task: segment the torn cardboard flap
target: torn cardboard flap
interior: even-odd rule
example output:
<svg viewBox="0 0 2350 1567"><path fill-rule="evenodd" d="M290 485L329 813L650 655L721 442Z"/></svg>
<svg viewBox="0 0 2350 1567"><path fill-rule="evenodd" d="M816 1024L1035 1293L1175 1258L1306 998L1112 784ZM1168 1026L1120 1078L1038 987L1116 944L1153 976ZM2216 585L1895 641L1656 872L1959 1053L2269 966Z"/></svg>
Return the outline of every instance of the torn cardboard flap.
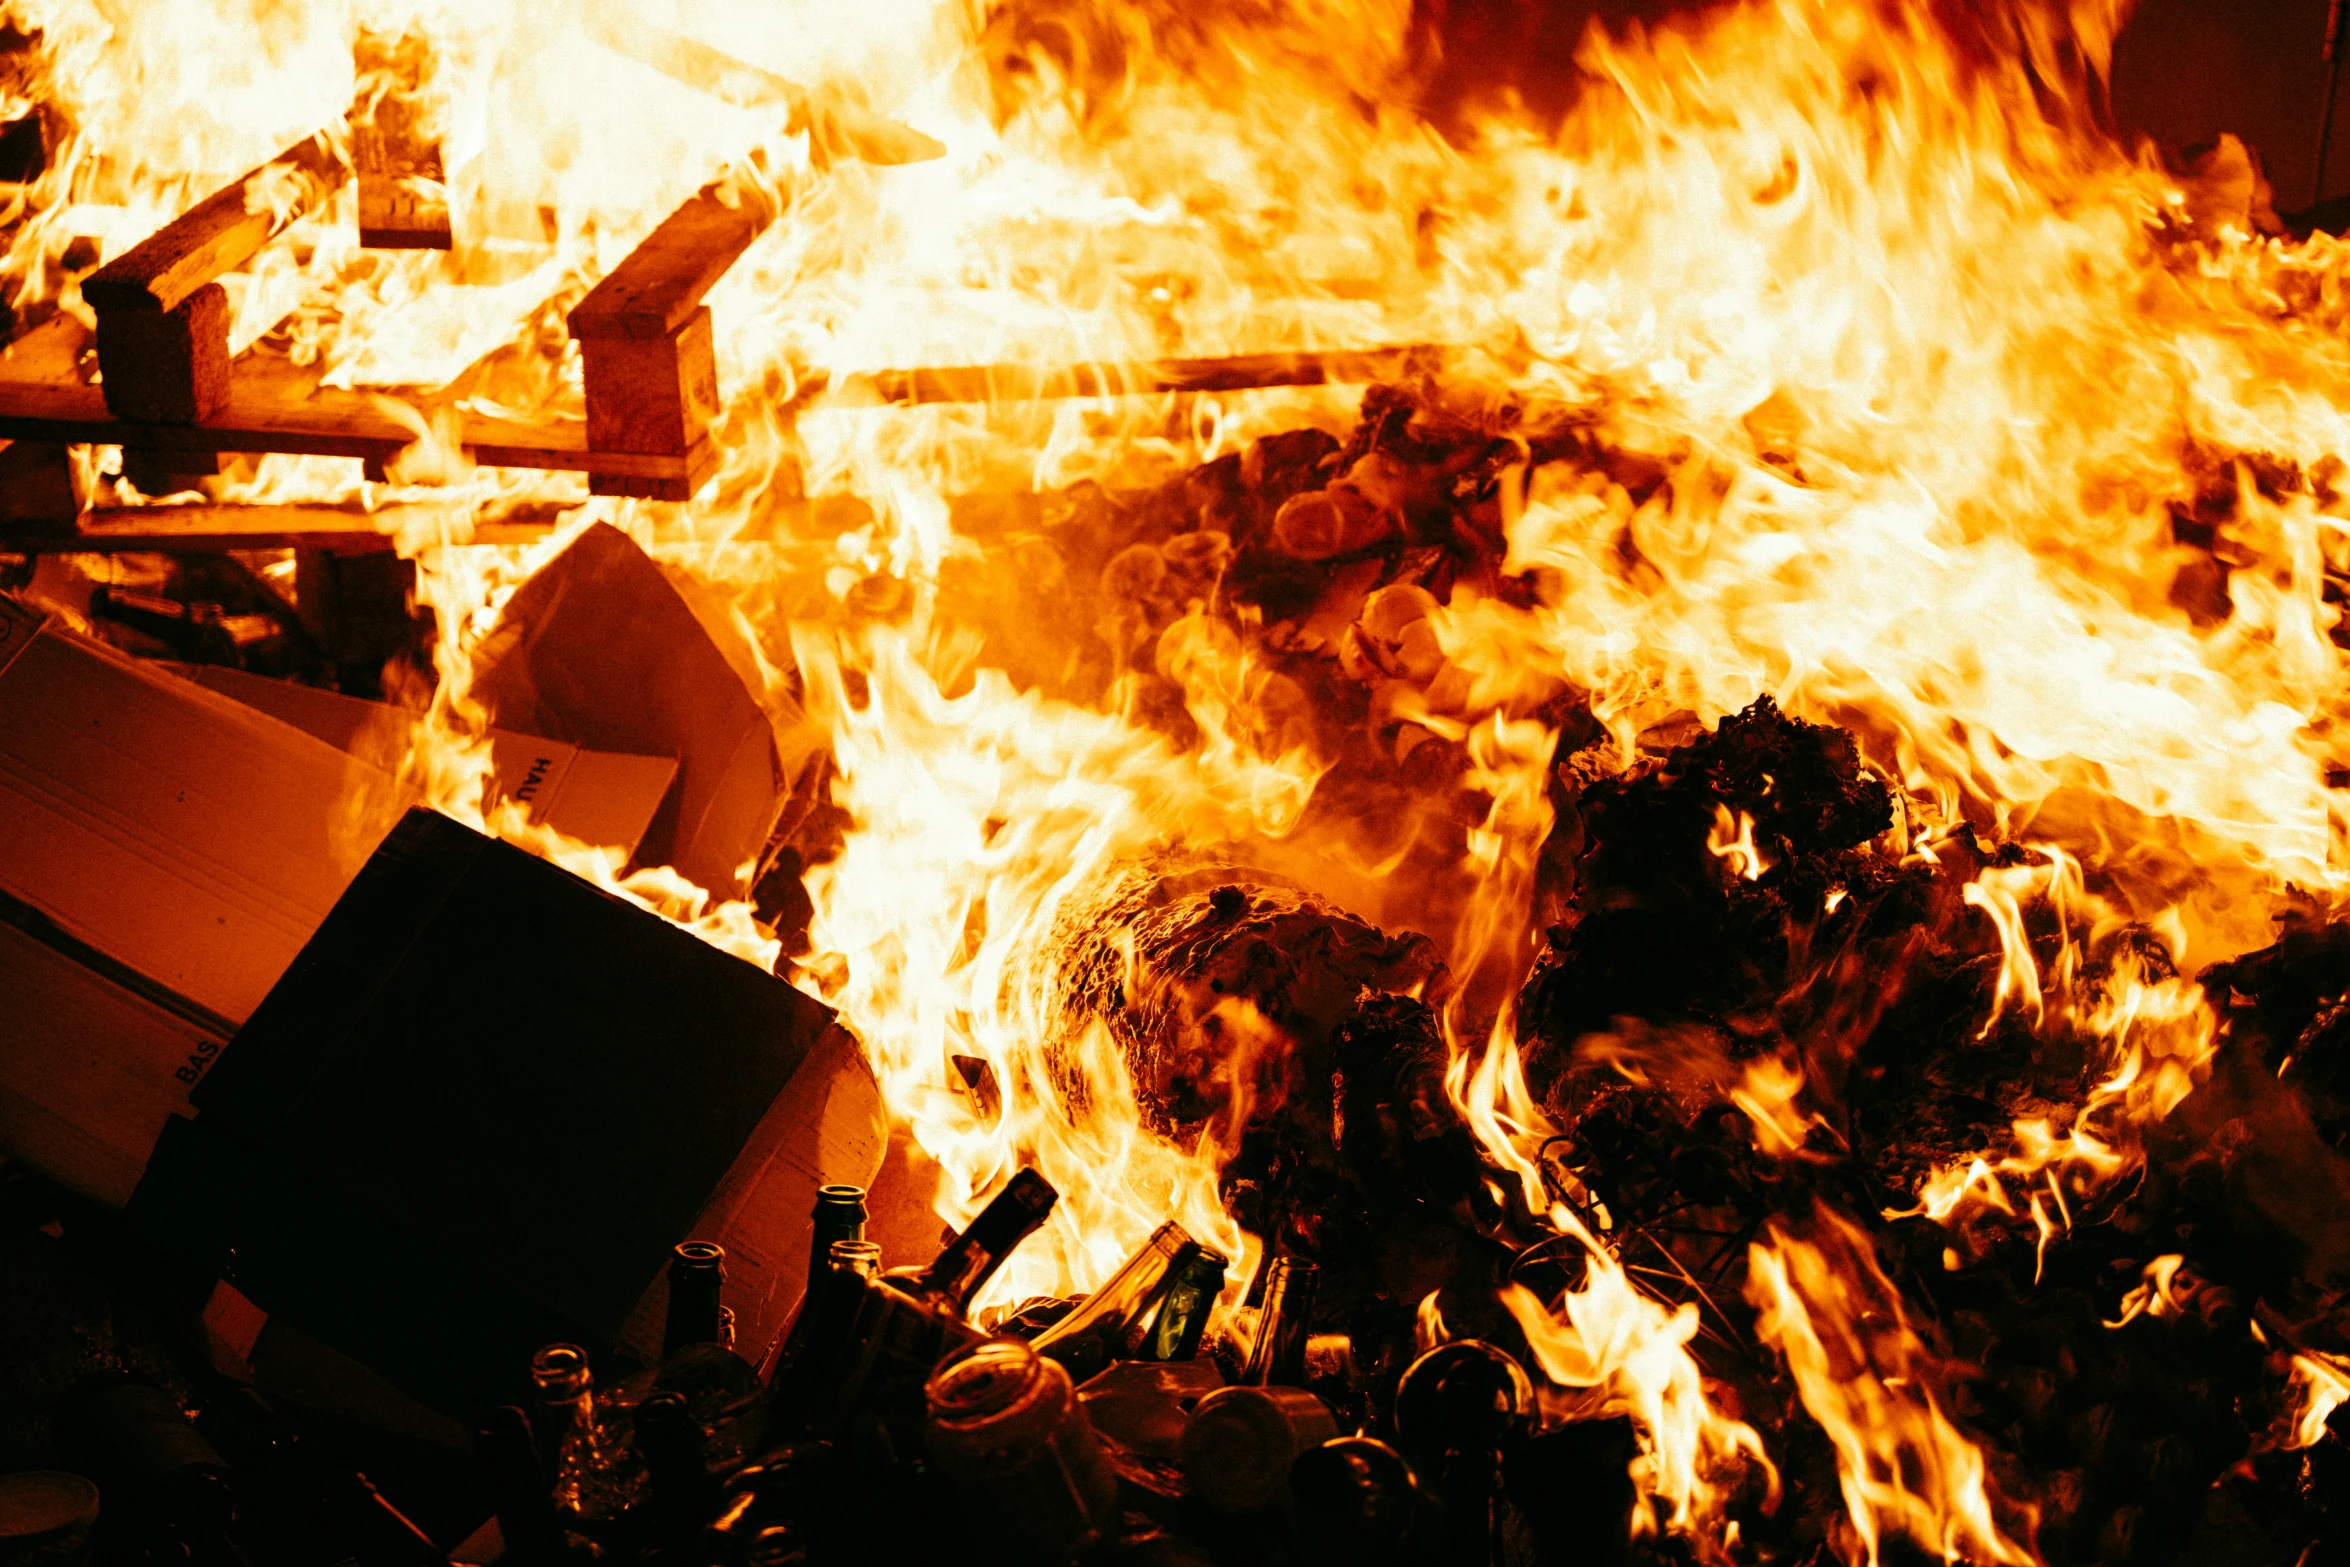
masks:
<svg viewBox="0 0 2350 1567"><path fill-rule="evenodd" d="M638 847L637 864L667 865L722 899L744 895L744 871L757 859L781 806L786 785L770 720L749 686L758 662L724 620L697 613L686 595L625 533L596 523L517 590L475 656L471 691L496 727L558 739L596 751L675 758L678 778Z"/></svg>
<svg viewBox="0 0 2350 1567"><path fill-rule="evenodd" d="M582 843L618 849L633 856L675 779L678 764L666 757L610 754L507 730L492 730L488 736L497 797L517 800L533 820ZM405 747L410 714L398 708L222 667L173 665L184 677L302 730L353 756L391 764Z"/></svg>

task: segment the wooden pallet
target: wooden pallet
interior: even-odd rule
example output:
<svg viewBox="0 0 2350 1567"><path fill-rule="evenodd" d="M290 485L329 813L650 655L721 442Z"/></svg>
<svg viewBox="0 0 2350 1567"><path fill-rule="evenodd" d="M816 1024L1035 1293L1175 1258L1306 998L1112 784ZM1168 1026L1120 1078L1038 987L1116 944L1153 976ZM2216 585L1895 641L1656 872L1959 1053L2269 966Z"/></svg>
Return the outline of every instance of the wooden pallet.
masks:
<svg viewBox="0 0 2350 1567"><path fill-rule="evenodd" d="M359 170L364 242L397 247L446 244L446 216L408 198L438 188L439 150L417 140L418 118L397 106L430 72L423 41L366 36L359 47L363 93L344 138L321 131L193 207L83 282L97 330L60 315L0 349L0 437L20 444L13 466L45 472L30 513L0 497L0 548L50 550L69 537L92 549L311 548L329 534L363 549L390 535L363 512L269 506L241 523L228 507L186 508L144 527L113 516L78 521L50 498L66 446L120 445L127 471L142 481L216 471L220 453L267 453L358 458L376 475L415 439L416 427L375 394L320 386L321 374L260 347L230 358L223 274L245 264L353 174L336 147L349 141ZM569 333L582 344L585 423L511 421L459 408L472 377L402 399L435 428L451 427L476 465L584 473L594 494L686 501L719 467L711 430L720 410L707 294L778 215L758 181L718 179L663 220L569 315ZM1406 373L1438 350L1396 348L1064 367L970 366L816 375L787 410L1228 390L1370 381ZM816 96L693 41L634 24L609 24L597 41L733 103L779 104L837 154L886 163L928 159L944 150L919 132Z"/></svg>
<svg viewBox="0 0 2350 1567"><path fill-rule="evenodd" d="M357 458L382 465L415 441L415 428L385 412L381 400L364 392L321 387L319 369L298 367L278 355L255 349L237 357L223 404L200 419L187 422L125 419L107 407L101 386L87 384L89 333L72 316L58 316L0 350L0 437L22 441L109 445L185 454L268 453ZM583 427L575 424L532 425L459 411L461 445L477 465L682 479L690 457L592 450ZM428 420L444 405L430 395L411 400Z"/></svg>

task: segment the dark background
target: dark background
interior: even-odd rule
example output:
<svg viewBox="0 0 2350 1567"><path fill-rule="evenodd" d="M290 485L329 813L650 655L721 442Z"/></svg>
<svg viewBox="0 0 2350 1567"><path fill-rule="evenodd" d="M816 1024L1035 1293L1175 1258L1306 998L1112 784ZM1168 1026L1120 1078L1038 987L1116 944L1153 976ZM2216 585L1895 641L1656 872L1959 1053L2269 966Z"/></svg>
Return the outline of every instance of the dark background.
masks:
<svg viewBox="0 0 2350 1567"><path fill-rule="evenodd" d="M2323 197L2350 195L2350 104L2336 118L2323 193L2312 190L2327 68L2321 58L2329 0L2141 0L2116 45L2110 103L2114 127L2128 136L2147 136L2171 154L2231 130L2259 152L2274 188L2276 208L2290 212ZM1595 17L1617 31L1633 19L1651 23L1686 7L1650 0L1418 0L1418 17L1441 54L1426 87L1428 107L1439 117L1497 84L1513 88L1538 110L1562 108L1574 91L1571 59L1585 26Z"/></svg>

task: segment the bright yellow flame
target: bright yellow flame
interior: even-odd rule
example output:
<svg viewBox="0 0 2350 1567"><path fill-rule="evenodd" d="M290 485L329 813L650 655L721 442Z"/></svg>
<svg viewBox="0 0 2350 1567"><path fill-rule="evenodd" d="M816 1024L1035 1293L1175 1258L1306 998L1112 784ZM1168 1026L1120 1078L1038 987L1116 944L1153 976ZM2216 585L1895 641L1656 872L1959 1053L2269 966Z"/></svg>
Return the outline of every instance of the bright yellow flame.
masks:
<svg viewBox="0 0 2350 1567"><path fill-rule="evenodd" d="M2290 1363L2290 1392L2300 1405L2291 1419L2291 1435L2284 1445L2292 1449L2310 1448L2329 1434L2328 1422L2334 1411L2350 1400L2350 1357L2307 1351L2292 1355Z"/></svg>

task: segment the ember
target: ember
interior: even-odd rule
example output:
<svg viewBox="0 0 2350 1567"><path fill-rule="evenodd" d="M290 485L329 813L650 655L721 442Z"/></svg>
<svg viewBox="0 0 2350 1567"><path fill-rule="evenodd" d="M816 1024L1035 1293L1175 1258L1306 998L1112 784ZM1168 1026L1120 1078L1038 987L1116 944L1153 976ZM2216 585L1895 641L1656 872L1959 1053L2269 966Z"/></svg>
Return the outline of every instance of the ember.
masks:
<svg viewBox="0 0 2350 1567"><path fill-rule="evenodd" d="M2350 360L2330 208L2280 218L2257 155L2233 136L2171 157L2113 128L2117 5L1744 2L1582 38L1563 109L1447 5L1164 6L1121 0L773 9L371 0L355 8L0 0L7 348L0 352L0 1248L0 1562L736 1567L859 1562L2293 1564L2350 1552L2350 693Z"/></svg>

